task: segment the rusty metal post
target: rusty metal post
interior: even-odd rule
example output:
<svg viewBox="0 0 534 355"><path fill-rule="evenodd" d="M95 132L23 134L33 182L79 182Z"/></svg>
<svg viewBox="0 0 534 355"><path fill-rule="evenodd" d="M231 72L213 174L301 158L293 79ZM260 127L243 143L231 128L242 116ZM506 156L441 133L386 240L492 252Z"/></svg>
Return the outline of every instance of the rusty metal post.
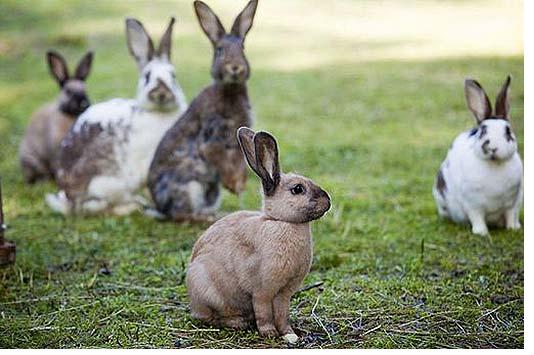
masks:
<svg viewBox="0 0 534 355"><path fill-rule="evenodd" d="M15 262L16 251L16 247L15 243L8 241L4 238L4 233L6 229L6 226L4 222L3 205L2 199L1 178L0 180L0 267L9 265Z"/></svg>

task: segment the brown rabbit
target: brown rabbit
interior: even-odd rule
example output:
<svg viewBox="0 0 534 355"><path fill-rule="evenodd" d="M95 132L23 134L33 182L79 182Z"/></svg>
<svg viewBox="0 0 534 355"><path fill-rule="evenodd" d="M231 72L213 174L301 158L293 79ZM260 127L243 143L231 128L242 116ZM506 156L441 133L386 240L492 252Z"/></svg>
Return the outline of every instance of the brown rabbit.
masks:
<svg viewBox="0 0 534 355"><path fill-rule="evenodd" d="M199 0L194 2L195 10L202 28L212 43L214 50L214 56L211 71L214 82L198 94L182 117L168 130L158 146L149 170L148 185L157 210L161 214L178 221L186 220L191 221L208 219L218 209L220 200L220 183L234 193L239 193L245 189L246 179L246 167L236 137L236 130L242 126L250 126L252 121L246 83L250 75L250 69L244 53L244 38L252 26L257 4L257 0L252 0L236 18L230 33L226 33L218 18L208 6Z"/></svg>
<svg viewBox="0 0 534 355"><path fill-rule="evenodd" d="M247 328L254 320L261 335L266 336L283 335L287 341L294 342L298 339L288 322L289 306L291 298L310 269L312 258L312 241L310 222L323 216L330 209L330 199L327 193L307 178L294 174L282 174L279 168L277 144L274 138L266 132L255 133L246 127L238 129L238 139L250 167L261 179L264 195L262 212L239 211L217 221L199 238L194 246L186 278L192 316L205 322L237 328Z"/></svg>
<svg viewBox="0 0 534 355"><path fill-rule="evenodd" d="M57 155L62 138L65 136L79 115L89 107L90 103L86 92L85 81L90 71L93 57L93 52L88 52L80 61L72 78L69 74L67 65L63 57L55 51L48 51L46 55L51 74L57 81L61 89L60 94L57 100L42 107L32 115L31 122L26 131L19 149L19 158L26 183L33 183L39 180L51 179L55 178L57 167Z"/></svg>

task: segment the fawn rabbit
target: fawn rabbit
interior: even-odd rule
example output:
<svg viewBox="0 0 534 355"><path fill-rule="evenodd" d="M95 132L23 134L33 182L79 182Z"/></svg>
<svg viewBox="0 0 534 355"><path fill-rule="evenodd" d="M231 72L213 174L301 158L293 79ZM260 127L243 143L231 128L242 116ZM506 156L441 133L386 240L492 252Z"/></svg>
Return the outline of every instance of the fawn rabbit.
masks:
<svg viewBox="0 0 534 355"><path fill-rule="evenodd" d="M79 115L89 107L90 102L86 92L85 80L89 74L94 53L89 52L80 60L72 77L70 76L65 59L58 53L54 51L48 51L46 55L49 68L52 75L58 83L61 89L59 97L53 102L42 107L32 115L31 122L26 131L19 148L19 157L25 181L30 184L40 180L55 178L58 164L57 160L60 143Z"/></svg>
<svg viewBox="0 0 534 355"><path fill-rule="evenodd" d="M214 82L198 94L185 113L164 136L157 149L150 167L148 185L157 210L161 214L178 221L189 220L204 220L219 208L220 182L233 193L239 193L244 190L246 182L246 168L236 137L236 131L241 126L250 126L252 119L246 83L250 74L250 69L244 53L244 39L251 27L257 6L257 0L252 0L236 18L230 33L226 33L218 18L207 5L200 1L195 1L194 6L201 26L213 45L214 55L211 71Z"/></svg>
<svg viewBox="0 0 534 355"><path fill-rule="evenodd" d="M145 186L150 162L158 143L165 132L178 118L186 108L185 97L175 79L175 70L170 61L171 39L174 18L172 18L164 34L156 51L151 39L140 22L134 19L126 19L127 42L131 55L136 59L140 72L136 100L116 99L94 105L81 116L62 142L59 157L58 182L61 191L57 194L47 196L47 202L52 209L65 214L110 212L116 214L127 214L138 208L136 193Z"/></svg>
<svg viewBox="0 0 534 355"><path fill-rule="evenodd" d="M517 150L517 140L511 128L510 115L510 76L508 76L496 100L494 115L489 100L480 84L474 80L465 80L465 91L468 107L477 120L477 127L462 133L456 138L438 172L433 192L440 216L449 218L458 223L471 223L473 234L488 235L487 225L503 225L510 229L520 229L519 214L522 200L523 180L523 169L522 162Z"/></svg>
<svg viewBox="0 0 534 355"><path fill-rule="evenodd" d="M211 323L237 328L246 328L254 322L262 336L282 335L287 341L294 342L298 339L288 322L289 306L291 298L310 269L312 258L312 241L310 222L323 216L330 209L330 199L327 193L307 178L294 174L284 174L280 172L277 144L274 138L266 132L255 132L243 126L238 132L238 138L248 164L261 180L263 188L263 208L261 212L242 211L231 214L215 222L195 243L187 273L186 281L193 317Z"/></svg>

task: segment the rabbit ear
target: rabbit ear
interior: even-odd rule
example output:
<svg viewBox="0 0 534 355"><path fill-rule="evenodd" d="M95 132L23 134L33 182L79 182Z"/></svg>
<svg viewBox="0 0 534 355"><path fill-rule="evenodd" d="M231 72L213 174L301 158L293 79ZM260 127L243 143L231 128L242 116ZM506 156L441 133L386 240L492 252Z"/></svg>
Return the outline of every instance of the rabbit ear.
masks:
<svg viewBox="0 0 534 355"><path fill-rule="evenodd" d="M194 4L195 11L200 24L203 30L208 37L214 46L226 33L226 32L220 21L213 11L210 8L210 7L201 1L197 0Z"/></svg>
<svg viewBox="0 0 534 355"><path fill-rule="evenodd" d="M509 100L510 88L511 77L512 76L508 75L506 80L497 97L496 102L495 108L497 117L509 120L510 106L510 98Z"/></svg>
<svg viewBox="0 0 534 355"><path fill-rule="evenodd" d="M169 24L167 28L160 41L157 52L157 55L161 58L165 60L170 62L170 58L172 39L172 31L175 20L174 16L173 18L172 16Z"/></svg>
<svg viewBox="0 0 534 355"><path fill-rule="evenodd" d="M258 176L262 179L262 183L265 195L269 196L273 195L280 181L280 173L278 157L278 150L275 138L266 132L258 132L254 137L256 163Z"/></svg>
<svg viewBox="0 0 534 355"><path fill-rule="evenodd" d="M490 102L484 90L480 84L476 80L466 79L465 82L465 94L468 107L475 117L478 123L491 116L492 110Z"/></svg>
<svg viewBox="0 0 534 355"><path fill-rule="evenodd" d="M77 79L84 81L87 77L89 74L91 68L93 57L93 52L89 51L80 61L77 66L74 76Z"/></svg>
<svg viewBox="0 0 534 355"><path fill-rule="evenodd" d="M251 0L244 9L237 17L235 20L231 30L231 33L244 39L246 35L252 26L254 18L258 3L257 0Z"/></svg>
<svg viewBox="0 0 534 355"><path fill-rule="evenodd" d="M131 18L126 18L126 28L127 42L130 53L135 58L138 65L141 70L153 57L154 53L154 46L152 41L143 26L138 20Z"/></svg>
<svg viewBox="0 0 534 355"><path fill-rule="evenodd" d="M255 173L258 174L256 163L255 149L254 142L254 138L255 132L247 127L240 127L237 132L237 138L242 150L246 160L248 164Z"/></svg>
<svg viewBox="0 0 534 355"><path fill-rule="evenodd" d="M60 54L54 51L48 51L46 54L49 67L50 71L52 75L57 81L61 88L69 78L68 68L65 60Z"/></svg>

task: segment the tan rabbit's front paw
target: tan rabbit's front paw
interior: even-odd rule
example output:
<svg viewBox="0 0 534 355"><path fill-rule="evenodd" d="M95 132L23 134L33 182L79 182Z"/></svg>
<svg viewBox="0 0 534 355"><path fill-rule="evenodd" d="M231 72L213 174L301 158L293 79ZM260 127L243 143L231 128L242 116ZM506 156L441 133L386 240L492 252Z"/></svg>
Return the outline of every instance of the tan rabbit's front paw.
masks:
<svg viewBox="0 0 534 355"><path fill-rule="evenodd" d="M296 343L299 339L299 337L294 333L288 333L283 336L283 339L289 343L292 344Z"/></svg>

